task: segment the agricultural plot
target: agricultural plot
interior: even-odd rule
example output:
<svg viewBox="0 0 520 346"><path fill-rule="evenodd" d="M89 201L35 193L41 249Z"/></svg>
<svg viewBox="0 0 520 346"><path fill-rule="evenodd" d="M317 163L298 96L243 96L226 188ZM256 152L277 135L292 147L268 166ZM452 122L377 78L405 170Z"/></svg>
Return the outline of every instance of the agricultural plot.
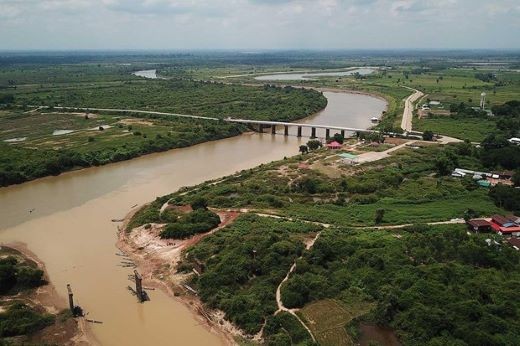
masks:
<svg viewBox="0 0 520 346"><path fill-rule="evenodd" d="M353 319L368 312L373 305L363 302L346 306L341 302L331 299L325 299L306 305L299 313L304 319L316 338L319 345L325 346L344 345L346 346L354 344L345 327Z"/></svg>

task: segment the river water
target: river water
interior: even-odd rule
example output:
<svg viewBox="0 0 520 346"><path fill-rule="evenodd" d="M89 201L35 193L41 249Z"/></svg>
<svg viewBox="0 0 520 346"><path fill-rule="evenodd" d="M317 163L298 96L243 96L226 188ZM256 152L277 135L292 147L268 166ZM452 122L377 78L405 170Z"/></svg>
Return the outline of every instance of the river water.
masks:
<svg viewBox="0 0 520 346"><path fill-rule="evenodd" d="M373 68L357 68L355 69L350 69L346 71L322 72L295 73L277 73L269 75L263 75L255 77L256 80L263 81L287 81L296 80L294 81L303 80L313 80L317 77L334 77L349 76L358 73L361 75L367 75L372 73L376 70Z"/></svg>
<svg viewBox="0 0 520 346"><path fill-rule="evenodd" d="M72 284L76 302L89 313L88 317L104 323L91 325L95 335L103 345L215 345L224 342L220 337L201 326L190 310L178 301L157 290L149 292L152 300L140 305L126 288L133 283L127 280L132 269L120 267L121 258L116 255L116 226L111 219L124 217L133 205L146 203L158 196L173 192L183 186L196 184L298 153L298 145L307 138L266 134L248 134L157 154L152 154L128 161L66 173L56 177L49 177L19 185L0 189L0 243L23 242L44 262L52 282L62 296L66 298L66 283ZM305 121L342 126L370 126L370 116L381 113L386 107L385 101L364 95L326 93L329 103L326 109Z"/></svg>

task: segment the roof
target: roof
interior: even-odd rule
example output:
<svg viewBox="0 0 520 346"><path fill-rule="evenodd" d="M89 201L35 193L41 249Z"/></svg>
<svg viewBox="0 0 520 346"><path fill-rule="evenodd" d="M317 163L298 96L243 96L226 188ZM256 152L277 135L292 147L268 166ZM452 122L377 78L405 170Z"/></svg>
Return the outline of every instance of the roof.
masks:
<svg viewBox="0 0 520 346"><path fill-rule="evenodd" d="M516 246L516 247L520 248L520 239L516 238L511 238L507 240L512 246Z"/></svg>
<svg viewBox="0 0 520 346"><path fill-rule="evenodd" d="M334 141L329 143L326 145L329 147L341 147L341 144L336 141Z"/></svg>
<svg viewBox="0 0 520 346"><path fill-rule="evenodd" d="M516 226L514 227L500 227L500 232L505 233L513 233L520 232L520 226Z"/></svg>
<svg viewBox="0 0 520 346"><path fill-rule="evenodd" d="M477 184L483 187L489 187L491 186L491 182L490 182L486 180L480 180L476 182L478 183Z"/></svg>
<svg viewBox="0 0 520 346"><path fill-rule="evenodd" d="M353 154L347 153L342 153L340 154L339 155L339 156L345 159L356 159L357 157L358 156Z"/></svg>
<svg viewBox="0 0 520 346"><path fill-rule="evenodd" d="M511 220L508 218L501 215L496 214L491 216L492 220L501 226L511 223Z"/></svg>
<svg viewBox="0 0 520 346"><path fill-rule="evenodd" d="M486 220L482 219L473 219L466 222L473 227L482 227L491 226L490 222Z"/></svg>

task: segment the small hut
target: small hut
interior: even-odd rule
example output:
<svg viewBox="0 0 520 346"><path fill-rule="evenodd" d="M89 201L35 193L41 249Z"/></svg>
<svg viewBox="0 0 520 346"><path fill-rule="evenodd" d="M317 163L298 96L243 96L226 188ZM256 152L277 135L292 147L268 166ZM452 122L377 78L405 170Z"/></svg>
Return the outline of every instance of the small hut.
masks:
<svg viewBox="0 0 520 346"><path fill-rule="evenodd" d="M329 143L328 142L327 147L330 149L339 149L343 146L338 142L336 141L333 141Z"/></svg>

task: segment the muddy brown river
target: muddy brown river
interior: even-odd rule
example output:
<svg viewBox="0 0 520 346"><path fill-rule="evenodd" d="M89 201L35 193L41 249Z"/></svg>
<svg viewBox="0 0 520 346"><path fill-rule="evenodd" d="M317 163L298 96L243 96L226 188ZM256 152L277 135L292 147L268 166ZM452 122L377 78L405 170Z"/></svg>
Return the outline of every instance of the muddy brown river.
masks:
<svg viewBox="0 0 520 346"><path fill-rule="evenodd" d="M5 188L0 188L0 243L23 242L44 262L52 282L65 300L67 283L71 284L78 304L88 312L88 318L104 322L92 325L93 333L102 345L211 345L224 343L222 338L203 327L189 309L180 302L157 290L148 292L152 300L140 305L126 288L133 283L127 280L132 268L123 268L115 246L117 225L110 220L124 217L135 204L142 204L187 185L193 185L288 156L298 154L298 144L308 139L267 134L246 134L236 137L146 156L128 161L77 171ZM384 101L369 96L339 93L325 93L330 102L325 110L306 120L314 123L344 126L368 127L372 116L380 114L387 107Z"/></svg>

